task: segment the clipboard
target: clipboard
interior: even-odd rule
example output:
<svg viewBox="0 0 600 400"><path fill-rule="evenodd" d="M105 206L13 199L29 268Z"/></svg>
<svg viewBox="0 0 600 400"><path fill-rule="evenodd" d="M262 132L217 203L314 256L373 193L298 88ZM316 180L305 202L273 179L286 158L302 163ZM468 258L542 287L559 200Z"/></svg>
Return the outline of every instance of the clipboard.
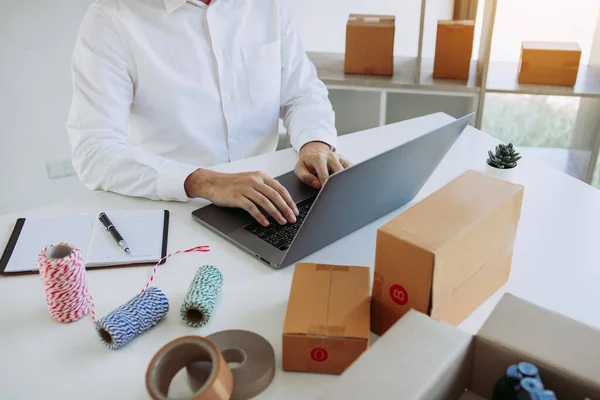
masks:
<svg viewBox="0 0 600 400"><path fill-rule="evenodd" d="M18 218L0 260L0 276L14 276L38 273L37 258L40 251L47 245L63 241L75 244L82 250L85 268L89 270L154 265L159 262L164 265L167 252L170 214L168 210L120 210L118 211L105 211L131 247L131 254L125 253L114 240L109 232L105 230L95 214L83 214L70 216Z"/></svg>

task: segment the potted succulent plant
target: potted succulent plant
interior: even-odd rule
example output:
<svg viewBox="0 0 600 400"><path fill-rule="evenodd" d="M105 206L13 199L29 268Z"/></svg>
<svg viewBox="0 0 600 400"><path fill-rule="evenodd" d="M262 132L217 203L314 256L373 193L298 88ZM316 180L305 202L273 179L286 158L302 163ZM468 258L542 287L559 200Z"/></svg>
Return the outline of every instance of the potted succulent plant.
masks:
<svg viewBox="0 0 600 400"><path fill-rule="evenodd" d="M491 175L507 180L512 180L517 163L521 158L520 154L516 152L511 142L508 144L500 144L496 146L495 151L490 150L488 151L487 168L487 172Z"/></svg>

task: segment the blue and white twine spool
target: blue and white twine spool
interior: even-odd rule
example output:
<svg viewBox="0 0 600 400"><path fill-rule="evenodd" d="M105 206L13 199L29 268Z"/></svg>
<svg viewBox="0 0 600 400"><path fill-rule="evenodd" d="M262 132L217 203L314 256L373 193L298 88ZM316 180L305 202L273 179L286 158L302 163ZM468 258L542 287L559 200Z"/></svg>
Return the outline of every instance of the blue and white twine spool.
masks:
<svg viewBox="0 0 600 400"><path fill-rule="evenodd" d="M189 326L196 327L204 326L209 320L216 305L217 300L223 284L223 276L221 272L217 267L210 265L206 265L199 268L195 276L190 285L180 310L181 317Z"/></svg>
<svg viewBox="0 0 600 400"><path fill-rule="evenodd" d="M96 322L96 328L102 340L108 348L115 350L119 349L127 344L137 336L156 325L165 316L169 309L169 304L166 296L162 291L155 287L149 287L148 289L134 297L130 300Z"/></svg>

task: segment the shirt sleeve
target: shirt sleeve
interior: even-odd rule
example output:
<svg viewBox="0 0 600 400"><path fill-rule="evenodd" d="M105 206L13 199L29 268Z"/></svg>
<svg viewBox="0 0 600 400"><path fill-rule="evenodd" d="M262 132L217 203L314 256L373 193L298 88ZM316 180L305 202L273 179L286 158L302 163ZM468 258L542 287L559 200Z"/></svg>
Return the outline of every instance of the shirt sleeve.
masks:
<svg viewBox="0 0 600 400"><path fill-rule="evenodd" d="M109 15L97 5L92 5L83 20L76 42L72 60L73 92L67 127L72 148L73 166L82 182L90 189L110 191L122 194L160 200L188 201L183 182L197 167L176 162L147 152L131 143L128 125L130 109L133 100L134 86L132 75L133 65L130 55Z"/></svg>
<svg viewBox="0 0 600 400"><path fill-rule="evenodd" d="M278 0L280 13L281 49L282 64L281 105L280 115L289 133L293 148L299 151L304 144L313 141L321 141L335 148L337 136L335 125L335 115L328 97L328 91L324 84L318 79L315 67L308 58L304 50L298 33L293 25L291 13L285 0Z"/></svg>

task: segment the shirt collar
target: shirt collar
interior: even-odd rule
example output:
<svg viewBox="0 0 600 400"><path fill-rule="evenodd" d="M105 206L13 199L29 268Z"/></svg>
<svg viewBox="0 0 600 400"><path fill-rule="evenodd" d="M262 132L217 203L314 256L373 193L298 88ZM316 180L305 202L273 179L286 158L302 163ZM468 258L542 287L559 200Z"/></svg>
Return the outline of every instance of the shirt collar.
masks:
<svg viewBox="0 0 600 400"><path fill-rule="evenodd" d="M163 0L167 11L167 13L171 13L180 7L187 2L194 3L192 4L201 3L201 1L199 0L194 1L186 0ZM211 0L211 4L215 2L215 0Z"/></svg>
<svg viewBox="0 0 600 400"><path fill-rule="evenodd" d="M167 12L170 13L182 6L184 4L185 4L187 0L163 0L166 8Z"/></svg>

